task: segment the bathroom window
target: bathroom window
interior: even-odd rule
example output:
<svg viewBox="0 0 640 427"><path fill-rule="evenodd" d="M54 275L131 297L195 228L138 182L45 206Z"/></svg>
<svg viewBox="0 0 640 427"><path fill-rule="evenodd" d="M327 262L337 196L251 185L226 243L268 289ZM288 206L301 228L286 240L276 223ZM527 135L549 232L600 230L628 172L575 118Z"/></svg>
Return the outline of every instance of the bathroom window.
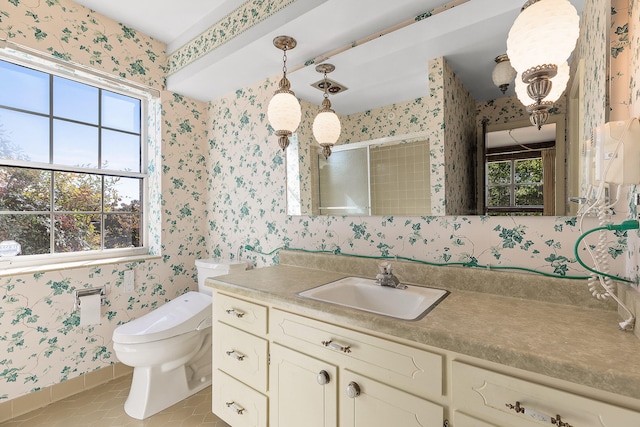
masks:
<svg viewBox="0 0 640 427"><path fill-rule="evenodd" d="M148 253L145 213L149 181L146 169L148 105L150 98L138 89L129 90L125 84L110 84L103 78L77 70L70 73L69 68L37 66L0 60L0 241L14 241L20 244L22 253L14 259L19 262L29 258L54 262L79 258L101 258Z"/></svg>
<svg viewBox="0 0 640 427"><path fill-rule="evenodd" d="M487 162L487 210L492 213L517 214L542 214L544 201L543 186L543 165L542 158L538 156L528 157L526 158L509 158Z"/></svg>

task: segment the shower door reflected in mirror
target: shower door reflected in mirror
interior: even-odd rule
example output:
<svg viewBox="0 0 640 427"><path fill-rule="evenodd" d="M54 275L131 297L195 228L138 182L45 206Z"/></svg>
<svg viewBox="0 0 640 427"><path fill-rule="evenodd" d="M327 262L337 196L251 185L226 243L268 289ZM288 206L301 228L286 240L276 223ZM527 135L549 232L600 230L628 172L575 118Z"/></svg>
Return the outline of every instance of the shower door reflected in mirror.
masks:
<svg viewBox="0 0 640 427"><path fill-rule="evenodd" d="M322 214L341 215L379 215L383 216L396 215L421 216L430 215L431 188L430 184L429 149L428 140L422 139L409 141L400 139L392 142L382 143L359 143L337 147L327 160L321 154L317 154L317 178L319 199L318 213Z"/></svg>
<svg viewBox="0 0 640 427"><path fill-rule="evenodd" d="M370 215L369 168L369 155L367 147L362 147L349 150L335 151L326 160L322 154L318 155L319 187L319 209L321 215Z"/></svg>

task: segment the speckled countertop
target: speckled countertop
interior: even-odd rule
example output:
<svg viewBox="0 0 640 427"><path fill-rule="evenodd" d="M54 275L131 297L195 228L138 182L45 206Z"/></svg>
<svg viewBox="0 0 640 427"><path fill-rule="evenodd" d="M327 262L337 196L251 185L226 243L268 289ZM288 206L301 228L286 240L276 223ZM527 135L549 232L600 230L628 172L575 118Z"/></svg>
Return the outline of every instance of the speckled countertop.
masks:
<svg viewBox="0 0 640 427"><path fill-rule="evenodd" d="M336 324L364 328L436 347L630 397L640 400L640 340L631 333L620 331L617 326L618 319L616 311L591 308L505 296L495 294L450 288L451 294L424 318L416 321L404 321L295 296L298 292L354 274L286 265L280 265L236 273L211 279L207 283L217 289L252 298Z"/></svg>

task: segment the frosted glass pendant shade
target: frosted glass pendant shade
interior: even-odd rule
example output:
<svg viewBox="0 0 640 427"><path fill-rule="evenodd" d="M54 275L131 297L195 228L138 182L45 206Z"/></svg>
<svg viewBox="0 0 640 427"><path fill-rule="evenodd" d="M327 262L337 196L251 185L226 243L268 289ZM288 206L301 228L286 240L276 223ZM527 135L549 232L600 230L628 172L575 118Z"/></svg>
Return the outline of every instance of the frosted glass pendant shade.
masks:
<svg viewBox="0 0 640 427"><path fill-rule="evenodd" d="M292 133L297 129L301 120L301 107L295 95L291 92L277 92L270 101L268 105L267 116L270 124L276 131L286 131Z"/></svg>
<svg viewBox="0 0 640 427"><path fill-rule="evenodd" d="M516 70L511 66L510 61L507 55L500 55L495 59L496 65L493 70L492 75L492 79L495 85L500 88L503 93L505 93L509 85L514 79L516 75Z"/></svg>
<svg viewBox="0 0 640 427"><path fill-rule="evenodd" d="M334 145L337 141L341 132L341 125L338 116L332 111L321 111L315 118L313 124L313 134L320 145Z"/></svg>
<svg viewBox="0 0 640 427"><path fill-rule="evenodd" d="M551 90L544 100L549 102L554 103L561 97L565 90L570 76L570 68L567 62L563 62L558 68L557 74L551 79L552 85ZM515 80L515 89L517 97L523 105L527 106L536 102L531 98L530 98L527 92L527 84L522 81L521 74L518 73Z"/></svg>
<svg viewBox="0 0 640 427"><path fill-rule="evenodd" d="M519 73L523 73L527 70L537 66L545 65L562 64L569 58L575 46L579 33L579 17L575 8L568 0L541 0L533 2L530 0L518 16L510 30L507 41L507 54L513 67Z"/></svg>

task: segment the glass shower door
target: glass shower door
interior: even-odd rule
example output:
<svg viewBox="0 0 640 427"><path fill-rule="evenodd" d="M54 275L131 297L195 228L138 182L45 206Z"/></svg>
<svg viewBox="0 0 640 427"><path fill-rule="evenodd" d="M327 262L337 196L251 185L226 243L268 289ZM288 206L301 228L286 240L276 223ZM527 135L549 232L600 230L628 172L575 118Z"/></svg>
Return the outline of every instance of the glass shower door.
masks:
<svg viewBox="0 0 640 427"><path fill-rule="evenodd" d="M320 197L319 206L320 215L370 215L369 151L367 147L363 147L333 152L327 160L322 155L318 155L319 177L319 193Z"/></svg>

